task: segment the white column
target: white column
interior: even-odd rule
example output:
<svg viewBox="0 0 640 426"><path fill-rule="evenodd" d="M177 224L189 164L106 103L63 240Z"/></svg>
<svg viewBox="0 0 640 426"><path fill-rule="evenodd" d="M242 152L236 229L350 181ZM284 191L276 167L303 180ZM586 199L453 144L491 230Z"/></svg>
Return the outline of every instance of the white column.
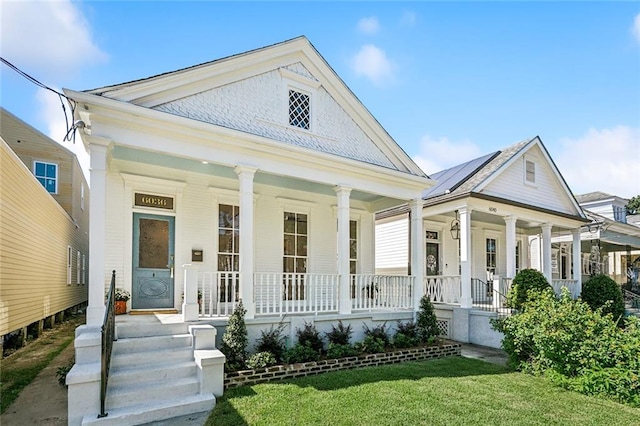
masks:
<svg viewBox="0 0 640 426"><path fill-rule="evenodd" d="M351 314L350 271L349 238L350 200L349 200L351 188L340 186L336 186L334 189L337 195L337 269L339 276L339 314Z"/></svg>
<svg viewBox="0 0 640 426"><path fill-rule="evenodd" d="M420 198L409 201L409 205L411 210L411 221L410 225L411 239L411 275L414 281L413 292L414 297L413 304L416 312L420 305L420 300L424 294L424 265L425 261L424 252L425 247L424 243L423 206L423 200Z"/></svg>
<svg viewBox="0 0 640 426"><path fill-rule="evenodd" d="M516 224L517 218L514 216L509 216L504 218L506 226L506 272L507 278L514 278L516 273L516 237Z"/></svg>
<svg viewBox="0 0 640 426"><path fill-rule="evenodd" d="M91 208L90 213L89 236L89 278L88 305L86 315L86 325L101 326L104 319L106 286L110 281L111 271L105 271L105 260L106 250L105 246L106 232L106 176L108 145L90 144L90 155Z"/></svg>
<svg viewBox="0 0 640 426"><path fill-rule="evenodd" d="M254 274L254 200L253 181L257 169L252 167L237 165L234 170L239 179L240 205L240 243L239 258L240 280L239 296L246 310L246 318L250 319L255 317L254 288L254 284L253 280Z"/></svg>
<svg viewBox="0 0 640 426"><path fill-rule="evenodd" d="M471 285L471 209L465 207L458 210L459 211L460 229L460 251L461 273L461 293L460 304L461 308L472 308Z"/></svg>
<svg viewBox="0 0 640 426"><path fill-rule="evenodd" d="M551 234L552 224L546 223L541 225L542 231L542 271L548 282L552 284L552 261L551 238Z"/></svg>
<svg viewBox="0 0 640 426"><path fill-rule="evenodd" d="M575 297L579 297L581 295L582 287L582 266L581 243L581 233L579 228L572 231L573 240L572 241L573 274L572 277L576 282L576 292Z"/></svg>

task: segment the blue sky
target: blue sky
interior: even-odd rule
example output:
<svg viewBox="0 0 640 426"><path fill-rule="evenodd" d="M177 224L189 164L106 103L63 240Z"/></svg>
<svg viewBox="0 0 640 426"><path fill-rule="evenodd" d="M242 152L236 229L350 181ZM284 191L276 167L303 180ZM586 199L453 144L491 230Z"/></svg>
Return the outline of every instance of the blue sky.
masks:
<svg viewBox="0 0 640 426"><path fill-rule="evenodd" d="M578 194L599 190L628 198L640 193L640 2L204 2L71 2L1 1L0 53L4 58L51 87L83 90L148 77L305 35L388 132L428 174L539 134L571 189ZM2 65L0 102L3 107L56 140L63 140L64 121L59 102ZM77 152L83 147L63 142Z"/></svg>

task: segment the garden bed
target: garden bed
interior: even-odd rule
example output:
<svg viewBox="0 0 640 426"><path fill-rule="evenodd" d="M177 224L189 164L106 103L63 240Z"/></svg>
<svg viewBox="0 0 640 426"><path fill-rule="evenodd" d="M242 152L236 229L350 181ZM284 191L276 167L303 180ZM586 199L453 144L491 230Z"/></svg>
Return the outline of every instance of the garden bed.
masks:
<svg viewBox="0 0 640 426"><path fill-rule="evenodd" d="M276 380L288 379L334 371L373 366L448 357L461 356L461 343L445 341L441 344L437 345L395 350L373 354L365 354L357 356L292 364L286 364L251 370L242 370L225 373L224 385L225 389L241 386L268 382Z"/></svg>

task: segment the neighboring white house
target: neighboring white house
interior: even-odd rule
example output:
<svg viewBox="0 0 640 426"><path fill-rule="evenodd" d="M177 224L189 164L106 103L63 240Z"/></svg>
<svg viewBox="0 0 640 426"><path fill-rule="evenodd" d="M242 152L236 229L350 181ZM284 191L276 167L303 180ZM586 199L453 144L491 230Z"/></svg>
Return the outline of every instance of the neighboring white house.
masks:
<svg viewBox="0 0 640 426"><path fill-rule="evenodd" d="M291 333L306 320L314 321L322 332L339 319L353 320L356 331L361 333L362 322L410 319L423 290L421 268L415 267L411 276L375 276L375 213L407 204L417 219L422 209L422 192L434 184L365 108L305 37L299 38L200 65L131 82L85 91L64 90L77 104L77 118L85 123L81 136L91 158L92 209L90 234L91 246L87 331L102 325L105 308L104 296L112 269L116 271L117 286L132 291L129 309L134 312L182 312L185 321L228 315L240 298L246 308L250 337L255 337L260 329L285 319ZM413 256L422 260L422 220L413 221ZM202 295L202 305L196 303L196 284ZM80 330L76 343L84 339Z"/></svg>
<svg viewBox="0 0 640 426"><path fill-rule="evenodd" d="M421 263L412 267L424 270L424 291L437 305L437 313L445 333L456 340L491 346L500 346L500 338L491 328L487 320L502 308L511 280L520 269L531 268L541 270L557 291L566 286L575 296L581 292L581 275L574 272L572 265L581 265L580 244L580 228L588 221L538 136L432 175L437 184L423 193L424 208L421 214L425 229L418 243L424 247ZM408 244L408 220L413 215L404 208L396 208L378 214L376 235L377 273L407 273L408 255L416 244ZM552 248L552 237L566 235L571 242L567 251L560 252ZM403 253L400 258L381 258L387 253ZM480 311L480 309L495 311L490 313Z"/></svg>

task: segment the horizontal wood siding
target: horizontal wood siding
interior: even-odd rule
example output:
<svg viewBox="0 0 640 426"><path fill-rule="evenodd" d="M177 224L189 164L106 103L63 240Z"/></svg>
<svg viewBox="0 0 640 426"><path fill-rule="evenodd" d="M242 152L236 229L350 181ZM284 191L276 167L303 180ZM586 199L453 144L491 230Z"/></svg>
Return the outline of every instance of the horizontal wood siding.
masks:
<svg viewBox="0 0 640 426"><path fill-rule="evenodd" d="M88 274L88 240L76 227L69 216L42 186L9 147L3 141L0 172L0 331L1 335L14 331L46 317L86 301L88 284L78 283L77 276L78 267L77 252L85 255ZM71 286L67 284L67 246L72 246Z"/></svg>
<svg viewBox="0 0 640 426"><path fill-rule="evenodd" d="M483 189L482 193L499 197L539 207L571 214L576 214L568 194L564 190L549 164L538 146L533 145L524 155L520 157ZM525 158L535 162L536 166L535 175L535 185L525 184L524 177Z"/></svg>

